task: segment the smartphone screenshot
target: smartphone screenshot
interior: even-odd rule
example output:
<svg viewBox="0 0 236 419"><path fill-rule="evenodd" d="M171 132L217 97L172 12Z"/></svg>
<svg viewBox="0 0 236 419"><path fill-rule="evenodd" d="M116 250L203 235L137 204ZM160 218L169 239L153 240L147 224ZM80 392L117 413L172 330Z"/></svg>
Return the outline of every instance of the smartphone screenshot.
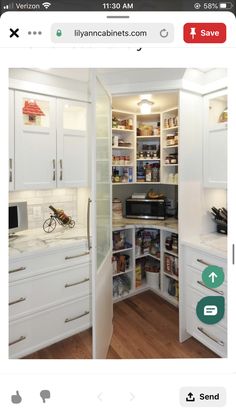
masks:
<svg viewBox="0 0 236 419"><path fill-rule="evenodd" d="M173 1L124 1L108 3L72 0L45 2L39 1L1 2L0 31L0 97L2 150L0 160L1 198L1 270L2 286L0 310L2 320L0 361L1 413L10 418L44 418L72 416L107 418L176 416L186 418L233 417L236 379L235 286L235 162L236 66L235 62L236 44L235 2Z"/></svg>

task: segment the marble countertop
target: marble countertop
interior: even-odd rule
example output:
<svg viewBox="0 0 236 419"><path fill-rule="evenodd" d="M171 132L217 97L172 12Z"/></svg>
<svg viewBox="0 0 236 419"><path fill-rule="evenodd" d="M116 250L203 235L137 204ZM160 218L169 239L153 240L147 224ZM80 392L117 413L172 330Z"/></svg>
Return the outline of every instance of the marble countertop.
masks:
<svg viewBox="0 0 236 419"><path fill-rule="evenodd" d="M65 247L77 244L87 246L87 237L86 228L77 226L72 229L70 228L65 228L59 225L54 232L50 233L45 233L41 228L23 231L16 234L15 237L9 239L9 257L13 258L30 253L39 252L37 251L43 252L53 248L60 247Z"/></svg>
<svg viewBox="0 0 236 419"><path fill-rule="evenodd" d="M206 235L202 235L198 237L193 237L189 239L185 240L180 243L185 244L186 244L199 249L207 252L218 257L225 258L223 259L227 258L227 235L223 235L219 233L211 233Z"/></svg>
<svg viewBox="0 0 236 419"><path fill-rule="evenodd" d="M164 220L148 220L144 219L124 218L124 217L120 219L113 219L112 226L113 224L113 231L115 227L116 228L119 228L129 226L134 226L138 228L141 227L146 226L150 228L158 228L163 230L167 230L175 232L179 231L178 230L178 220L174 218L168 218Z"/></svg>

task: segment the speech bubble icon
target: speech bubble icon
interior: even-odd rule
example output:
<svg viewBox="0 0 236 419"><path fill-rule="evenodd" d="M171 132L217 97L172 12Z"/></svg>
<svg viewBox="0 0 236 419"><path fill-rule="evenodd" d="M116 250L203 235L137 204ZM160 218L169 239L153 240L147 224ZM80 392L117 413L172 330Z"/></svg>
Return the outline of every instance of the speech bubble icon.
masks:
<svg viewBox="0 0 236 419"><path fill-rule="evenodd" d="M46 399L50 399L51 395L50 396L50 391L48 390L42 390L40 393L40 397L42 398L43 402L44 404L46 400Z"/></svg>

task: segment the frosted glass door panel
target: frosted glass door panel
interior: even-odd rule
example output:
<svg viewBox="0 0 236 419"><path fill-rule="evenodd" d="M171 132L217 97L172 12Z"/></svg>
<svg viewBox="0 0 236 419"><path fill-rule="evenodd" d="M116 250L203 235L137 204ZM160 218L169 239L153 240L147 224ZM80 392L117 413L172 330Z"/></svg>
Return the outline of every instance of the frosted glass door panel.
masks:
<svg viewBox="0 0 236 419"><path fill-rule="evenodd" d="M75 103L71 102L66 102L65 104L64 102L63 113L63 129L70 129L75 130L86 131L87 118L86 111L86 107L83 105L79 105Z"/></svg>
<svg viewBox="0 0 236 419"><path fill-rule="evenodd" d="M59 187L85 187L88 183L88 146L87 123L87 104L74 101L70 101L58 99L57 102L57 112L58 116L57 123L58 128L57 143L57 152L58 156L57 163L57 183Z"/></svg>
<svg viewBox="0 0 236 419"><path fill-rule="evenodd" d="M111 217L111 170L110 166L111 162L111 142L110 119L110 102L108 96L98 81L97 86L96 122L96 169L97 177L96 182L97 194L96 194L97 210L97 269L99 268L111 247L111 233L110 229Z"/></svg>
<svg viewBox="0 0 236 419"><path fill-rule="evenodd" d="M109 347L113 329L112 326L113 308L112 299L112 270L111 257L112 259L111 230L112 226L111 219L111 127L111 102L109 97L101 83L94 76L92 83L91 90L94 94L93 99L93 113L95 117L96 125L96 130L93 135L92 154L92 207L93 230L92 263L92 282L93 286L92 290L93 312L93 358L106 358Z"/></svg>

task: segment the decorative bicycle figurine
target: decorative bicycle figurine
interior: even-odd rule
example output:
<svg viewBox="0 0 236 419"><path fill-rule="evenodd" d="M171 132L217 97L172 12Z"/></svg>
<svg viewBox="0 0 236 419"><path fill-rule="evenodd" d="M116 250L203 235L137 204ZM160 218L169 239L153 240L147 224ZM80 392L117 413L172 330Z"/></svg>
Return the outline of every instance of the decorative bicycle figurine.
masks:
<svg viewBox="0 0 236 419"><path fill-rule="evenodd" d="M53 232L56 227L57 223L62 226L72 228L75 226L75 222L70 216L66 215L64 211L62 210L56 209L52 206L50 205L49 207L53 212L48 219L47 218L43 224L43 228L46 233L48 233Z"/></svg>

